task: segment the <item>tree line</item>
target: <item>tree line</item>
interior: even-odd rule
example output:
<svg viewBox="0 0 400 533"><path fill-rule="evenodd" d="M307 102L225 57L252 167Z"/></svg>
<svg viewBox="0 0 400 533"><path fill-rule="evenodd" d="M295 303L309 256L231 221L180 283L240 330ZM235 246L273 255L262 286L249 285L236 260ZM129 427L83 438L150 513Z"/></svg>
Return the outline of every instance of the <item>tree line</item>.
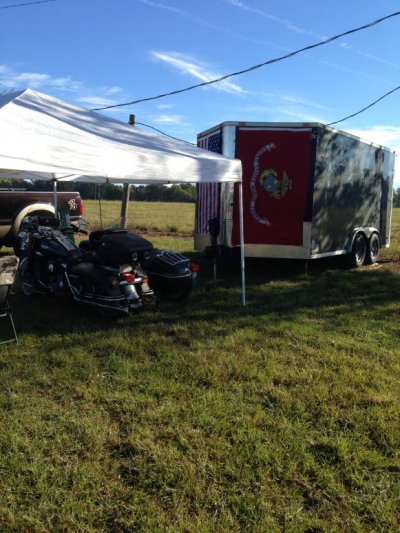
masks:
<svg viewBox="0 0 400 533"><path fill-rule="evenodd" d="M196 188L191 184L180 184L171 186L159 185L148 185L132 186L130 192L130 199L137 201L184 202L195 202L196 194ZM58 182L58 191L78 191L83 199L93 199L118 200L122 200L122 187L114 184L107 184L97 185L88 183L68 182ZM9 187L18 189L23 188L29 190L52 190L52 183L40 180L33 181L8 179L4 179L0 181L0 187ZM400 207L400 186L393 191L393 207Z"/></svg>
<svg viewBox="0 0 400 533"><path fill-rule="evenodd" d="M130 199L137 201L182 202L195 202L196 194L196 187L191 184L179 184L171 186L157 185L148 185L132 186L130 190ZM108 183L97 185L88 183L68 182L58 182L57 187L58 191L78 191L83 199L91 199L118 200L122 200L122 187L118 185ZM53 187L51 182L40 180L31 181L23 180L6 179L0 181L0 187L6 188L12 188L39 191L51 191Z"/></svg>
<svg viewBox="0 0 400 533"><path fill-rule="evenodd" d="M400 187L399 187L393 191L393 207L400 207Z"/></svg>

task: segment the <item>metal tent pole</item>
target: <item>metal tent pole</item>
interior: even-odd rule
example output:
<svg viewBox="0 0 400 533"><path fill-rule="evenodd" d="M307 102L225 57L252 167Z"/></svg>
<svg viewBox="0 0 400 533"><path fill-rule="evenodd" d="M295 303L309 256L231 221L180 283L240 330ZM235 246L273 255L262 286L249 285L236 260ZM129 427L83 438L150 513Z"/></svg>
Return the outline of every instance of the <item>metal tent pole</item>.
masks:
<svg viewBox="0 0 400 533"><path fill-rule="evenodd" d="M121 220L121 224L122 228L127 228L128 222L128 208L130 199L130 195L131 185L129 184L123 184L123 191L121 205L121 215L120 213ZM128 124L134 127L136 122L136 117L134 114L130 114Z"/></svg>
<svg viewBox="0 0 400 533"><path fill-rule="evenodd" d="M124 184L123 187L123 192L121 206L121 224L122 228L127 228L128 218L128 210L130 195L130 188L131 188L130 184Z"/></svg>
<svg viewBox="0 0 400 533"><path fill-rule="evenodd" d="M54 175L53 176L53 202L55 214L55 218L58 219L58 207L57 188L57 181Z"/></svg>
<svg viewBox="0 0 400 533"><path fill-rule="evenodd" d="M245 259L244 236L243 211L243 202L242 181L239 184L239 212L240 234L240 246L241 268L242 295L242 305L245 306L246 304L246 298L245 275Z"/></svg>

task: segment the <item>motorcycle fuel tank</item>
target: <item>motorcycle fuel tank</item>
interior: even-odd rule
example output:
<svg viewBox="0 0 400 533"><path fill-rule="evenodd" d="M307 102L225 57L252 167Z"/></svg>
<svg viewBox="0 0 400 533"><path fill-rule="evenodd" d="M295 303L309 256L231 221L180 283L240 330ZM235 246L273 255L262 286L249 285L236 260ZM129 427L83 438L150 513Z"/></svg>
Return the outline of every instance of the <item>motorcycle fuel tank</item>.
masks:
<svg viewBox="0 0 400 533"><path fill-rule="evenodd" d="M39 249L44 255L49 256L54 256L59 257L63 259L67 258L69 251L59 242L54 240L48 239L44 239L40 244Z"/></svg>

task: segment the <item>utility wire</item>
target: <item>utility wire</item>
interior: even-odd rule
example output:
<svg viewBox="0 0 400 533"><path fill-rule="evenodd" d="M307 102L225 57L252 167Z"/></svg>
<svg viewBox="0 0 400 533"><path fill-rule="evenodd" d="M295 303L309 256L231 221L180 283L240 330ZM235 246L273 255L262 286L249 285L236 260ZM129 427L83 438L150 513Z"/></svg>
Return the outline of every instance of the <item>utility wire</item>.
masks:
<svg viewBox="0 0 400 533"><path fill-rule="evenodd" d="M0 9L5 9L19 7L42 3L53 2L57 0L39 0L37 1L30 2L24 3L16 4L5 6L0 7Z"/></svg>
<svg viewBox="0 0 400 533"><path fill-rule="evenodd" d="M389 91L374 101L356 112L344 117L339 120L326 124L327 126L331 126L345 121L358 115L369 109L388 96L392 94L398 90L400 90L400 85ZM139 122L135 123L152 129L163 135L171 138L175 140L183 142L191 145L196 146L195 144L172 136L152 126Z"/></svg>
<svg viewBox="0 0 400 533"><path fill-rule="evenodd" d="M156 131L161 134L165 136L178 141L183 142L190 145L196 146L195 144L185 140L174 137L154 127L144 123L138 122L135 123L149 128Z"/></svg>
<svg viewBox="0 0 400 533"><path fill-rule="evenodd" d="M300 53L332 42L344 36L352 34L371 27L396 16L400 15L400 11L398 11L367 24L336 35L325 40L302 48L284 55L258 64L242 70L231 73L210 81L204 82L180 89L150 97L140 99L125 103L111 105L92 109L93 111L97 111L141 103L142 102L154 100L173 95L185 92L201 87L207 86L227 79L236 76L258 69L264 66L272 64L294 56Z"/></svg>
<svg viewBox="0 0 400 533"><path fill-rule="evenodd" d="M360 110L339 120L329 123L326 125L331 126L337 124L360 114L370 108L391 94L400 89L400 85L399 85L376 100L371 103Z"/></svg>
<svg viewBox="0 0 400 533"><path fill-rule="evenodd" d="M400 85L386 93L371 103L364 107L358 111L333 122L325 124L328 126L331 126L345 121L358 115L369 109L388 96L400 89ZM162 131L152 126L142 123L138 122L135 124L139 124L145 126L154 130L163 135L182 142L196 146L192 143L169 135Z"/></svg>

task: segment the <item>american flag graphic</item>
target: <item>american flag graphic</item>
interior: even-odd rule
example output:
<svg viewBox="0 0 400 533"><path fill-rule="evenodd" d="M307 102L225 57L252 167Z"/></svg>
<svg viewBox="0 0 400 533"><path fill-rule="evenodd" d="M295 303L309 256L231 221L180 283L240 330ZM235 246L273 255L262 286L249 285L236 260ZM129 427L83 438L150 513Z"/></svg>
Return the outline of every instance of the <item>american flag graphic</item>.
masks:
<svg viewBox="0 0 400 533"><path fill-rule="evenodd" d="M219 217L220 211L220 183L202 183L197 185L196 218L196 234L205 234L209 233L209 220L213 218ZM222 153L222 136L221 131L202 138L198 141L198 147L207 150L218 153Z"/></svg>

